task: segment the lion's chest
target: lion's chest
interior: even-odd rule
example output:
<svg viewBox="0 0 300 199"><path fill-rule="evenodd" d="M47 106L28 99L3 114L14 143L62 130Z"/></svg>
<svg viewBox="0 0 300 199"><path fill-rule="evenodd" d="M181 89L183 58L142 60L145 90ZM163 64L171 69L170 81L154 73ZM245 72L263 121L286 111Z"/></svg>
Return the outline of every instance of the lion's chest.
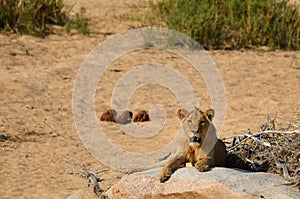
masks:
<svg viewBox="0 0 300 199"><path fill-rule="evenodd" d="M195 147L189 146L187 150L187 157L189 161L193 164L197 162L199 160L200 156L200 147Z"/></svg>

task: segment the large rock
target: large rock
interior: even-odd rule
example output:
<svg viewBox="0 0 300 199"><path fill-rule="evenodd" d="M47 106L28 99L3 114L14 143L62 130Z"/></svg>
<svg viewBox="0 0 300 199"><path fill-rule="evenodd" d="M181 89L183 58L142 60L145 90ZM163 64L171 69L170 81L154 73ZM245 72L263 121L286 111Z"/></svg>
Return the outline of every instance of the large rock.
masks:
<svg viewBox="0 0 300 199"><path fill-rule="evenodd" d="M300 198L300 194L298 190L289 186L285 185L286 181L284 179L277 175L265 173L253 173L235 169L223 168L214 168L207 172L198 172L195 168L191 167L192 168L184 168L177 170L167 182L161 183L157 180L156 175L160 172L161 168L152 169L144 172L131 174L125 176L107 192L108 197L114 199L127 199L150 198L166 198L170 199L177 198L195 198L204 199L221 198L225 199L256 198L266 198L281 199Z"/></svg>

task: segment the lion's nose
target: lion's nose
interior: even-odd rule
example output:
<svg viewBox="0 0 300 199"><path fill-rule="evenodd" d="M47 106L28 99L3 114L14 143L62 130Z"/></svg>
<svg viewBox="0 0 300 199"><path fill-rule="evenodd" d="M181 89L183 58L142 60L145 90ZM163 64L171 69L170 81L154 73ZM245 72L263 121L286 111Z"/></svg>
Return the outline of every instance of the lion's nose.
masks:
<svg viewBox="0 0 300 199"><path fill-rule="evenodd" d="M197 134L198 130L191 130L191 131L195 136Z"/></svg>

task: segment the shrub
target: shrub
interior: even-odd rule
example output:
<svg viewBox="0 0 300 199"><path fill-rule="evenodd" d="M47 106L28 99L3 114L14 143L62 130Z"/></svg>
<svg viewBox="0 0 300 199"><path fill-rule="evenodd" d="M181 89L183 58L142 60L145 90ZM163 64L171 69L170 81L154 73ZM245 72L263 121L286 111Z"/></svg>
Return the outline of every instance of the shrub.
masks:
<svg viewBox="0 0 300 199"><path fill-rule="evenodd" d="M22 34L27 34L44 37L51 32L51 26L49 25L54 25L74 27L81 31L81 26L74 25L79 21L83 21L82 13L77 14L76 20L71 20L68 15L72 8L72 6L66 6L63 2L63 0L0 0L0 29L3 31L11 31ZM83 30L89 30L86 26ZM87 23L83 25L87 26ZM88 33L86 31L82 33Z"/></svg>
<svg viewBox="0 0 300 199"><path fill-rule="evenodd" d="M73 26L81 32L81 33L85 34L89 34L89 30L88 23L87 19L84 17L83 17L86 11L86 9L82 7L83 8L81 8L79 13L76 13L76 15L75 26Z"/></svg>
<svg viewBox="0 0 300 199"><path fill-rule="evenodd" d="M155 4L150 0L150 6L156 17L159 18L160 24L165 24L168 28L173 29L186 34L191 37L205 47L211 49L230 48L228 49L245 48L254 48L258 46L267 46L271 49L300 49L300 18L299 9L296 5L292 4L287 0L188 0L162 0Z"/></svg>

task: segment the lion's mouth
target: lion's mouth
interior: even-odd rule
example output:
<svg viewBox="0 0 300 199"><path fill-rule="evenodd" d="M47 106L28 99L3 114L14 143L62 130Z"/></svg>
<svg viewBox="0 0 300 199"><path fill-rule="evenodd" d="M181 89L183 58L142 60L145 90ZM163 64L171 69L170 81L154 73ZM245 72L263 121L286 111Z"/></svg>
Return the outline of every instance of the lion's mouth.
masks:
<svg viewBox="0 0 300 199"><path fill-rule="evenodd" d="M201 138L199 138L195 136L191 137L189 139L190 142L196 142L200 144L201 142Z"/></svg>

